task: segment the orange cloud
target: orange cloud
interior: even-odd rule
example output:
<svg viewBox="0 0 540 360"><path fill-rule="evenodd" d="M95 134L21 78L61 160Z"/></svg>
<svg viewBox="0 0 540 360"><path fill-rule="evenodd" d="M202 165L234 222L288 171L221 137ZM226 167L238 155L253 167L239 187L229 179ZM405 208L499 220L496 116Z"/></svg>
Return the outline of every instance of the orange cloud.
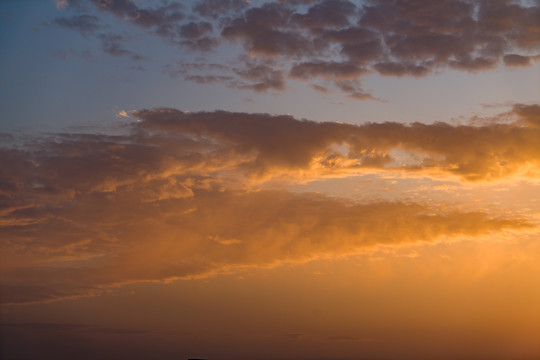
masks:
<svg viewBox="0 0 540 360"><path fill-rule="evenodd" d="M37 139L20 148L5 148L0 151L0 211L2 303L26 303L95 295L121 284L207 276L248 267L270 266L290 262L306 262L317 258L346 256L376 245L435 241L441 237L476 236L506 229L522 229L534 226L528 219L513 217L493 217L481 212L443 210L436 207L398 202L355 203L314 194L297 194L275 190L264 190L250 183L250 179L257 176L306 172L311 176L341 169L384 168L394 160L388 153L394 147L430 154L430 164L419 164L421 168L434 168L472 178L473 171L488 179L502 159L509 162L508 168L513 169L524 163L538 160L538 128L513 125L492 125L482 127L414 124L409 126L395 123L356 125L300 121L288 116L253 115L222 112L188 113L170 109L138 111L141 121L133 125L130 134L119 136L91 134L57 134L49 138ZM336 144L348 144L348 154L341 153ZM500 158L492 159L491 153L500 154ZM403 165L400 171L411 171ZM450 167L455 162L462 167Z"/></svg>
<svg viewBox="0 0 540 360"><path fill-rule="evenodd" d="M424 124L414 123L409 125L398 123L368 124L358 125L325 122L319 123L304 120L300 121L288 116L218 112L185 113L172 109L141 110L135 114L143 120L139 126L149 132L190 135L198 139L213 140L215 148L228 159L236 158L235 169L244 171L250 176L261 176L285 174L297 171L323 173L346 171L357 171L368 168L447 173L471 181L500 179L527 171L534 175L540 167L540 132L538 128L517 124L492 124L481 126L452 126L445 123ZM515 105L513 112L528 124L536 124L536 105ZM332 150L334 145L344 145L348 147L346 153Z"/></svg>
<svg viewBox="0 0 540 360"><path fill-rule="evenodd" d="M2 247L2 286L4 303L22 303L99 294L108 288L126 283L145 281L163 281L168 279L201 277L251 266L272 266L280 263L309 261L317 258L350 255L370 246L436 240L442 236L474 236L504 229L519 229L533 226L525 220L513 218L492 218L480 212L445 212L434 214L424 206L399 203L347 204L338 200L309 194L299 195L273 191L246 192L198 190L193 197L141 202L138 191L125 189L109 194L81 194L69 201L53 204L44 201L25 211L12 210L1 228L4 240ZM19 218L36 218L34 223L16 223Z"/></svg>

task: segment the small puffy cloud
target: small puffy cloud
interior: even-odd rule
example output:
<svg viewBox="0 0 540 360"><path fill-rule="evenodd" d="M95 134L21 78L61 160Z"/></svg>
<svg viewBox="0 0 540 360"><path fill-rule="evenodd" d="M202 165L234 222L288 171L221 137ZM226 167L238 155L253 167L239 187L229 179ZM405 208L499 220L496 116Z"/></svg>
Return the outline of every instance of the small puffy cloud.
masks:
<svg viewBox="0 0 540 360"><path fill-rule="evenodd" d="M117 113L116 117L121 118L128 118L130 115L124 110L122 110Z"/></svg>

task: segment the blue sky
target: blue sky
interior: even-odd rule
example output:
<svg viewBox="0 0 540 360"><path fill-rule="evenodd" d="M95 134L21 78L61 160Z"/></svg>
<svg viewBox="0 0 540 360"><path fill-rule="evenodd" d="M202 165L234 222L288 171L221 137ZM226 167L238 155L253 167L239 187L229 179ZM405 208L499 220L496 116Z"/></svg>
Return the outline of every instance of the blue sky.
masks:
<svg viewBox="0 0 540 360"><path fill-rule="evenodd" d="M59 129L68 126L107 126L115 123L117 112L154 107L173 107L191 111L224 109L222 110L274 113L289 113L299 118L306 118L318 121L342 121L355 123L392 121L423 122L450 121L475 114L490 114L489 106L500 107L494 113L513 103L531 103L540 97L540 66L537 62L528 67L506 67L500 63L495 69L471 72L440 68L431 75L423 77L402 77L384 76L374 73L361 78L362 87L386 102L351 99L338 91L319 93L310 88L308 82L289 79L284 90L271 89L261 92L232 88L223 83L201 84L184 79L184 74L171 76L170 72L183 67L177 62L190 63L205 62L233 66L242 52L242 44L223 43L211 51L197 52L185 46L172 44L166 39L90 5L58 7L54 1L3 1L1 5L1 34L2 53L0 66L2 125L3 130L27 128L46 131ZM142 56L142 60L134 60L128 56L114 56L103 52L98 36L93 32L84 33L58 25L57 19L74 17L81 13L98 16L101 33L121 35L124 48ZM184 2L184 8L189 14L189 4Z"/></svg>

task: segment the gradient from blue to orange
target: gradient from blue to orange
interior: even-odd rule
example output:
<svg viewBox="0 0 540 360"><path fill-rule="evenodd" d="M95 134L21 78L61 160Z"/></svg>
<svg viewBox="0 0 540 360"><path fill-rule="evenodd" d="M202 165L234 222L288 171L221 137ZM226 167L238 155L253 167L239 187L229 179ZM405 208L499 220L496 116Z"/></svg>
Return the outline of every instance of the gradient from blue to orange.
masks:
<svg viewBox="0 0 540 360"><path fill-rule="evenodd" d="M540 6L537 1L391 0L365 1L277 1L211 0L183 1L88 0L4 1L0 2L0 210L2 357L8 359L116 358L303 359L537 359L540 355L540 217Z"/></svg>

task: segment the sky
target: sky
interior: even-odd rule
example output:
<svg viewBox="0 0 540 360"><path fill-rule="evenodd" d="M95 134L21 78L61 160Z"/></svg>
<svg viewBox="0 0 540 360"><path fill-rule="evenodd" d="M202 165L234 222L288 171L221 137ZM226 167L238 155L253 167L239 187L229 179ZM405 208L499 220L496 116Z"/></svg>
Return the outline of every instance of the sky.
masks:
<svg viewBox="0 0 540 360"><path fill-rule="evenodd" d="M540 2L524 0L251 0L0 0L0 286L1 354L3 359L186 359L317 360L406 359L531 360L540 358L540 73Z"/></svg>

